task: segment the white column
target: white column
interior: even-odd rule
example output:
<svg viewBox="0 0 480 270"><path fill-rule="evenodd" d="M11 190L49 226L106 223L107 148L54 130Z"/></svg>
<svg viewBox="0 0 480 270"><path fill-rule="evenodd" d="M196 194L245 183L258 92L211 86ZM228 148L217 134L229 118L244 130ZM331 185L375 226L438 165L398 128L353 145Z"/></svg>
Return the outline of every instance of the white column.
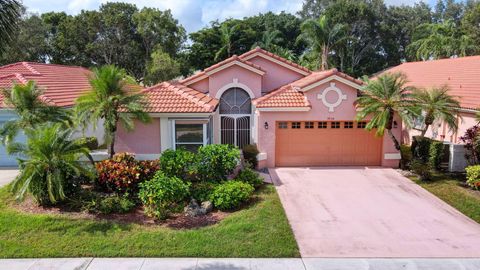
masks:
<svg viewBox="0 0 480 270"><path fill-rule="evenodd" d="M169 123L169 122L168 118L164 117L162 117L161 119L160 117L160 122L161 146L161 150L162 152L168 149L171 149L172 147L172 140L171 136L172 134L171 130L171 126Z"/></svg>

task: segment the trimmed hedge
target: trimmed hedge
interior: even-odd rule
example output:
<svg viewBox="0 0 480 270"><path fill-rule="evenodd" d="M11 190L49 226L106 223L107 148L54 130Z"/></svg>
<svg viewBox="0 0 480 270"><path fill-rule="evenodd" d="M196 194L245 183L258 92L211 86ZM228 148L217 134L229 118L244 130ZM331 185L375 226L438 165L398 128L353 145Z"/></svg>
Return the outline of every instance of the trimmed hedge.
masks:
<svg viewBox="0 0 480 270"><path fill-rule="evenodd" d="M250 168L245 168L244 170L240 171L235 180L250 184L251 185L255 188L256 188L260 187L263 183L263 179L259 174L259 173Z"/></svg>
<svg viewBox="0 0 480 270"><path fill-rule="evenodd" d="M413 139L411 147L413 156L413 159L418 160L419 160L424 163L428 162L430 158L430 146L432 142L430 138L418 136L413 136L412 140Z"/></svg>
<svg viewBox="0 0 480 270"><path fill-rule="evenodd" d="M230 145L220 144L212 144L200 147L196 156L196 164L195 169L198 176L199 180L210 182L221 182L227 179L227 176L233 173L240 161L240 150Z"/></svg>
<svg viewBox="0 0 480 270"><path fill-rule="evenodd" d="M215 207L222 210L229 210L237 208L244 202L248 201L248 200L252 195L254 191L254 187L249 184L239 181L228 181L221 184L216 187L211 196L211 199Z"/></svg>
<svg viewBox="0 0 480 270"><path fill-rule="evenodd" d="M410 145L408 145L402 144L400 149L401 157L401 161L400 165L401 169L405 169L409 168L411 162L413 158L412 149Z"/></svg>
<svg viewBox="0 0 480 270"><path fill-rule="evenodd" d="M172 150L170 149L163 152L160 158L160 165L161 169L167 176L180 178L184 180L188 179L193 174L192 169L192 165L196 156L193 153L183 149Z"/></svg>
<svg viewBox="0 0 480 270"><path fill-rule="evenodd" d="M432 141L430 145L429 152L429 161L432 167L436 169L439 169L444 156L444 146L443 142L437 141Z"/></svg>

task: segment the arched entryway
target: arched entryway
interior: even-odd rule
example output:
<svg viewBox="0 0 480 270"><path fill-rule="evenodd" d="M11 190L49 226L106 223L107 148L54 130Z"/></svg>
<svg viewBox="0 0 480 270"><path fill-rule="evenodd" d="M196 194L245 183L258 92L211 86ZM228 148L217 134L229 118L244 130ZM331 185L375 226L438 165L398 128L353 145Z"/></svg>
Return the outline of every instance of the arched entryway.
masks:
<svg viewBox="0 0 480 270"><path fill-rule="evenodd" d="M221 96L219 108L220 117L221 139L221 144L230 144L241 148L250 143L251 131L250 132L251 114L251 96L244 90L238 87L228 88Z"/></svg>

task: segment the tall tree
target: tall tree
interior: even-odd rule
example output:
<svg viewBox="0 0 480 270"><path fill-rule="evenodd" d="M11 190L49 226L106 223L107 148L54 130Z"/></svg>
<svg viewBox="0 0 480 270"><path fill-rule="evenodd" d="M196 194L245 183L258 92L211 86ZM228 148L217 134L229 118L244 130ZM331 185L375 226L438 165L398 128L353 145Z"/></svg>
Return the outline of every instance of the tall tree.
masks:
<svg viewBox="0 0 480 270"><path fill-rule="evenodd" d="M214 60L217 61L221 60L221 59L230 57L232 54L234 43L234 37L235 33L238 29L236 24L233 25L223 24L220 27L220 36L221 46L219 50L215 53L215 57Z"/></svg>
<svg viewBox="0 0 480 270"><path fill-rule="evenodd" d="M163 81L171 80L180 75L180 65L175 60L171 58L169 54L164 52L159 48L152 53L151 59L148 64L147 69L147 73L144 80L146 85L152 85L157 83Z"/></svg>
<svg viewBox="0 0 480 270"><path fill-rule="evenodd" d="M450 130L456 132L458 128L458 110L460 107L459 101L454 97L448 94L449 89L447 85L441 88L423 89L417 89L413 91L413 98L421 109L423 114L424 127L420 136L424 136L430 126L436 121L441 121L447 124Z"/></svg>
<svg viewBox="0 0 480 270"><path fill-rule="evenodd" d="M14 84L11 89L3 89L1 94L4 98L4 105L13 109L18 118L5 122L0 129L0 137L2 144L7 145L13 142L20 131L30 128L33 129L39 125L48 122L69 122L69 117L66 111L60 107L52 106L44 102L43 95L44 90L37 87L34 81L30 81L26 84Z"/></svg>
<svg viewBox="0 0 480 270"><path fill-rule="evenodd" d="M407 82L405 76L399 73L392 74L388 73L378 77L374 80L366 80L366 86L360 91L361 96L357 100L357 105L359 109L357 116L358 121L371 117L366 127L367 130L376 129L376 136L383 136L386 130L396 149L400 151L400 145L399 141L395 136L392 131L394 124L394 119L395 115L399 116L401 121L408 126L411 124L413 117L419 114L419 108L413 101L411 95L411 87L406 86Z"/></svg>
<svg viewBox="0 0 480 270"><path fill-rule="evenodd" d="M329 65L328 61L330 55L335 47L345 36L344 29L344 25L340 24L334 24L330 23L326 16L322 16L317 19L310 19L304 22L301 27L302 32L298 38L306 42L309 46L306 52L307 57L315 59L314 66L323 70L328 69Z"/></svg>
<svg viewBox="0 0 480 270"><path fill-rule="evenodd" d="M8 44L15 34L17 23L19 19L21 10L21 5L19 1L15 0L0 0L0 37L2 37L0 40L0 53L4 52L7 44Z"/></svg>
<svg viewBox="0 0 480 270"><path fill-rule="evenodd" d="M92 90L77 99L75 108L78 119L77 120L81 125L85 126L92 123L97 123L102 118L105 134L105 141L108 145L110 159L115 153L114 146L117 129L119 124L123 126L126 130L133 130L135 119L146 123L150 121L148 113L144 112L142 101L143 95L136 90L135 84L135 80L127 75L126 71L111 65L93 69L93 75L90 80Z"/></svg>

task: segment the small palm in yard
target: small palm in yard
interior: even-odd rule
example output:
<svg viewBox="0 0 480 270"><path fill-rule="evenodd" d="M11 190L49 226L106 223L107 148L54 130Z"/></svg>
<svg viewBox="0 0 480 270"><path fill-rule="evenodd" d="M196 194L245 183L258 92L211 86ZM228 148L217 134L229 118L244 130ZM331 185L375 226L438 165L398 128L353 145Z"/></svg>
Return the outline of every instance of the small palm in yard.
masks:
<svg viewBox="0 0 480 270"><path fill-rule="evenodd" d="M1 94L4 98L5 105L12 108L14 112L18 115L18 119L10 120L4 123L4 124L0 129L0 137L3 144L8 145L18 134L22 130L29 128L33 128L37 125L47 122L69 122L69 117L66 111L59 107L49 105L42 100L43 94L43 90L37 87L34 81L30 81L26 84L16 84L10 89L3 89Z"/></svg>
<svg viewBox="0 0 480 270"><path fill-rule="evenodd" d="M39 126L34 129L26 129L25 131L28 138L26 144L13 143L8 146L10 152L18 154L25 157L25 159L20 159L19 164L21 169L19 174L13 182L12 189L17 194L17 198L22 199L27 191L31 193L39 204L55 203L66 198L65 189L69 179L74 176L89 175L90 173L82 163L78 161L81 156L87 157L92 162L88 149L79 140L70 140L73 131L60 123Z"/></svg>
<svg viewBox="0 0 480 270"><path fill-rule="evenodd" d="M450 129L455 132L458 128L458 108L460 108L460 104L458 100L452 96L448 94L449 87L445 86L440 88L424 89L417 89L413 91L413 97L415 101L421 108L424 114L424 127L421 133L422 138L428 129L436 120L440 120L446 123Z"/></svg>
<svg viewBox="0 0 480 270"><path fill-rule="evenodd" d="M115 153L114 148L116 131L119 123L127 130L132 130L134 127L134 118L145 123L150 121L149 115L143 111L143 105L142 103L143 95L134 90L135 81L131 77L127 76L126 71L111 65L108 65L94 70L94 74L90 80L92 91L88 92L76 100L76 113L79 123L86 127L89 123L96 124L100 119L104 120L105 141L108 145L110 159Z"/></svg>
<svg viewBox="0 0 480 270"><path fill-rule="evenodd" d="M366 127L367 130L377 129L376 136L383 136L385 129L393 142L396 149L400 151L400 144L392 132L394 121L394 116L398 115L402 121L408 125L412 122L413 117L419 114L420 108L413 103L411 92L413 88L406 86L407 82L404 75L399 73L391 74L387 73L374 80L367 80L366 85L361 91L361 95L357 100L357 104L359 111L357 114L357 119L362 120L368 117L372 117Z"/></svg>

